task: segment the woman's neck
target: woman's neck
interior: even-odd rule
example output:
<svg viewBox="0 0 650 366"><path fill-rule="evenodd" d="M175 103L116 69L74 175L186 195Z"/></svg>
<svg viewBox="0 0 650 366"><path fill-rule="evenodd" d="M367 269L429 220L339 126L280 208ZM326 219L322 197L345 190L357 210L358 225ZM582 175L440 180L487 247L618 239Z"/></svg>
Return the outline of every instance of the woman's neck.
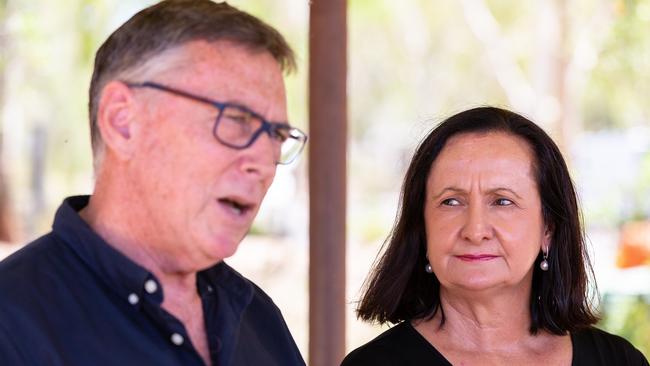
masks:
<svg viewBox="0 0 650 366"><path fill-rule="evenodd" d="M441 306L444 311L445 323L443 327L439 328L441 313L437 313L433 320L432 324L436 325L436 330L445 333L453 343L477 349L493 350L498 349L506 349L530 337L530 323L529 294L515 291L497 296L479 296L467 297L454 292L441 289Z"/></svg>
<svg viewBox="0 0 650 366"><path fill-rule="evenodd" d="M467 296L453 291L441 291L441 304L445 317L444 325L440 327L442 314L439 310L431 320L414 321L412 326L452 364L471 364L492 365L515 364L548 365L570 365L572 357L572 344L569 336L555 336L543 330L534 335L529 332L530 323L529 294L488 294L473 293ZM554 350L550 355L547 350Z"/></svg>

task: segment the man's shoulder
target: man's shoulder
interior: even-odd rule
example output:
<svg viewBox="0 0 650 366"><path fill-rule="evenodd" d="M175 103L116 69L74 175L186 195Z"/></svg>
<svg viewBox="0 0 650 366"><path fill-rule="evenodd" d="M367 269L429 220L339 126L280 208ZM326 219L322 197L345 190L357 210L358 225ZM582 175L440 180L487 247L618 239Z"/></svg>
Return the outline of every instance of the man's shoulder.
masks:
<svg viewBox="0 0 650 366"><path fill-rule="evenodd" d="M0 306L10 303L20 303L21 299L28 302L34 300L29 296L36 296L42 289L46 289L52 286L51 276L59 272L60 268L65 268L65 263L62 264L61 251L65 250L62 242L58 240L53 233L49 233L29 243L4 259L0 263Z"/></svg>
<svg viewBox="0 0 650 366"><path fill-rule="evenodd" d="M253 298L254 301L273 302L271 298L258 286L253 281L249 279L225 262L220 262L211 269L213 272L213 276L219 277L219 283L223 285L228 291L241 291L252 292Z"/></svg>
<svg viewBox="0 0 650 366"><path fill-rule="evenodd" d="M0 263L0 285L13 280L23 281L28 280L35 274L40 273L37 269L56 259L55 252L60 251L60 243L52 232L51 232L27 244L2 260Z"/></svg>
<svg viewBox="0 0 650 366"><path fill-rule="evenodd" d="M228 265L223 262L213 268L220 286L234 298L229 301L231 305L237 303L236 307L241 306L241 316L237 318L238 337L247 341L238 343L233 362L237 364L271 364L304 365L304 362L285 322L281 312L269 295L253 282ZM269 345L274 345L270 350Z"/></svg>
<svg viewBox="0 0 650 366"><path fill-rule="evenodd" d="M252 288L253 292L253 302L256 302L260 304L264 304L272 307L278 309L271 297L260 287L254 282L246 277L242 276L243 279L249 283Z"/></svg>

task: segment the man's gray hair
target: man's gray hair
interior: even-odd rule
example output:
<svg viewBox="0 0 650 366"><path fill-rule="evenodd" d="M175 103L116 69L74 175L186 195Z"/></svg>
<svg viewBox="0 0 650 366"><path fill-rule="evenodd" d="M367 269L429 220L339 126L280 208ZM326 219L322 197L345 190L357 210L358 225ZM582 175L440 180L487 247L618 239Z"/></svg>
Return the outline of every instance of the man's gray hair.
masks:
<svg viewBox="0 0 650 366"><path fill-rule="evenodd" d="M140 11L110 35L96 53L94 68L89 91L89 111L92 148L96 166L103 149L103 143L97 124L98 105L103 87L109 82L121 78L146 65L147 62L166 51L192 41L202 40L207 42L228 41L249 48L254 51L268 51L286 73L296 69L295 55L285 39L278 31L255 17L224 3L216 3L209 0L166 0Z"/></svg>

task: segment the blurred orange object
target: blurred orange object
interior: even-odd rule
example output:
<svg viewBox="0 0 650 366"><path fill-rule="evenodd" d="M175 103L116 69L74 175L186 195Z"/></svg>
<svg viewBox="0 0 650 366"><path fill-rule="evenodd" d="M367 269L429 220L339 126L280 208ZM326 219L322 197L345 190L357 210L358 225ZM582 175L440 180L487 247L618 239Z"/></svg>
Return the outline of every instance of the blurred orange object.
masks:
<svg viewBox="0 0 650 366"><path fill-rule="evenodd" d="M619 245L617 257L617 266L621 268L625 268L647 264L650 264L650 219L643 221L634 221L625 223L621 228L620 233Z"/></svg>

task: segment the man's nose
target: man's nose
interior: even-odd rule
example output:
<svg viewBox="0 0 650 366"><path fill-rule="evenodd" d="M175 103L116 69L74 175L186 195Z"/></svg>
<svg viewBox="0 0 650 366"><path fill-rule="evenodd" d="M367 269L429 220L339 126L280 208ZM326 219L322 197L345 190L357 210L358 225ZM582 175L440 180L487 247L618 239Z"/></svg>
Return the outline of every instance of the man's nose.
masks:
<svg viewBox="0 0 650 366"><path fill-rule="evenodd" d="M257 138L248 148L244 149L245 159L242 168L247 174L256 174L263 178L274 175L280 151L280 146L271 138L269 134L264 131Z"/></svg>
<svg viewBox="0 0 650 366"><path fill-rule="evenodd" d="M469 205L465 215L465 221L461 232L462 238L474 244L480 244L487 240L490 240L493 236L493 228L490 222L488 209L482 205L479 204Z"/></svg>

